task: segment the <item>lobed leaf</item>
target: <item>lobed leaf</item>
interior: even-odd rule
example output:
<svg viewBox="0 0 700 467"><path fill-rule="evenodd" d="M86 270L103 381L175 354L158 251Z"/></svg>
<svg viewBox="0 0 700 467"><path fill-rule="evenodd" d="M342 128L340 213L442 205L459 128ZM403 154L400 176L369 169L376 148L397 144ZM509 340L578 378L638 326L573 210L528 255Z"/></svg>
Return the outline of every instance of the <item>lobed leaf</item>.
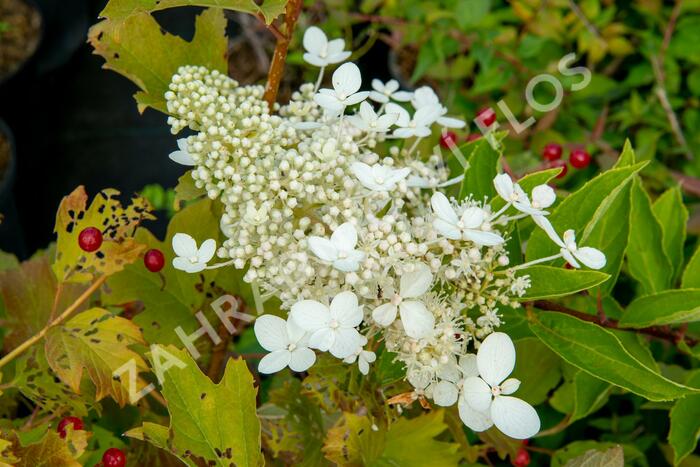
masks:
<svg viewBox="0 0 700 467"><path fill-rule="evenodd" d="M266 0L262 2L257 2L253 0L110 0L100 14L100 17L122 21L127 19L131 16L146 12L152 12L175 7L188 6L213 7L242 12L263 17L268 25L285 11L287 0Z"/></svg>

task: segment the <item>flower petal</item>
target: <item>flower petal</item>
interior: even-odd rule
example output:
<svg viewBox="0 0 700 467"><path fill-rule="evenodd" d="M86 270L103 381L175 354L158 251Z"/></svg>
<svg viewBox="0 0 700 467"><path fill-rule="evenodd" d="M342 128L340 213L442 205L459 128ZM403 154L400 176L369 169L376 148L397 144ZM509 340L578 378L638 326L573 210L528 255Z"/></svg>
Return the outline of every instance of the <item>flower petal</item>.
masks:
<svg viewBox="0 0 700 467"><path fill-rule="evenodd" d="M290 363L291 353L287 350L278 350L264 356L260 361L258 367L258 372L265 374L269 374L277 372L283 369Z"/></svg>
<svg viewBox="0 0 700 467"><path fill-rule="evenodd" d="M354 250L346 252L347 258L335 260L333 263L333 267L341 271L346 272L353 272L358 270L361 262L364 260L365 253L357 250Z"/></svg>
<svg viewBox="0 0 700 467"><path fill-rule="evenodd" d="M302 372L307 370L314 364L316 360L316 356L314 352L308 348L304 347L300 347L291 352L291 358L289 364L290 370L297 372Z"/></svg>
<svg viewBox="0 0 700 467"><path fill-rule="evenodd" d="M514 191L514 186L513 182L511 178L508 174L503 173L496 176L493 181L496 191L501 198L507 202L511 202L511 197Z"/></svg>
<svg viewBox="0 0 700 467"><path fill-rule="evenodd" d="M364 91L360 92L357 92L353 94L346 98L344 102L347 106L356 104L366 100L370 93L369 91Z"/></svg>
<svg viewBox="0 0 700 467"><path fill-rule="evenodd" d="M393 100L401 102L408 102L413 98L413 94L412 92L404 91L398 91L394 93L393 93L391 97Z"/></svg>
<svg viewBox="0 0 700 467"><path fill-rule="evenodd" d="M460 418L466 426L476 432L483 432L493 426L493 423L488 412L480 412L473 409L466 401L464 397L460 397L458 403L458 409Z"/></svg>
<svg viewBox="0 0 700 467"><path fill-rule="evenodd" d="M549 207L556 201L556 193L549 185L543 184L535 187L532 191L532 201L535 206L542 209Z"/></svg>
<svg viewBox="0 0 700 467"><path fill-rule="evenodd" d="M476 207L470 207L465 209L461 216L461 221L466 229L471 229L478 228L483 224L486 217L486 213L483 209Z"/></svg>
<svg viewBox="0 0 700 467"><path fill-rule="evenodd" d="M581 267L580 265L574 256L569 250L565 248L561 248L560 250L563 257L572 267L577 268L577 269Z"/></svg>
<svg viewBox="0 0 700 467"><path fill-rule="evenodd" d="M407 110L400 106L394 103L388 103L385 108L385 114L396 114L398 115L396 123L399 126L407 126L410 122L410 116Z"/></svg>
<svg viewBox="0 0 700 467"><path fill-rule="evenodd" d="M346 251L354 249L357 243L357 232L355 227L351 222L346 222L337 227L331 236L331 241L338 250L344 250Z"/></svg>
<svg viewBox="0 0 700 467"><path fill-rule="evenodd" d="M213 239L206 239L202 244L198 251L197 256L200 263L208 263L213 257L215 253L216 249L216 241Z"/></svg>
<svg viewBox="0 0 700 467"><path fill-rule="evenodd" d="M457 401L459 396L459 392L455 384L448 381L441 381L433 386L432 395L433 400L436 404L445 407L453 406Z"/></svg>
<svg viewBox="0 0 700 467"><path fill-rule="evenodd" d="M363 342L362 336L355 328L338 328L335 332L335 339L329 350L332 355L339 359L343 359L356 352Z"/></svg>
<svg viewBox="0 0 700 467"><path fill-rule="evenodd" d="M486 232L478 230L465 230L463 233L463 237L465 240L469 240L479 245L484 246L493 246L501 244L505 241L501 236L492 232Z"/></svg>
<svg viewBox="0 0 700 467"><path fill-rule="evenodd" d="M333 112L341 112L346 106L338 100L334 95L330 95L321 93L314 94L314 101L320 106Z"/></svg>
<svg viewBox="0 0 700 467"><path fill-rule="evenodd" d="M277 316L271 315L262 315L257 318L254 324L254 333L260 345L266 350L271 351L275 351L283 349L289 345L290 341L287 331L287 322L283 319Z"/></svg>
<svg viewBox="0 0 700 467"><path fill-rule="evenodd" d="M309 236L307 240L308 245L311 250L316 256L325 261L334 261L338 256L338 250L331 241L325 238L316 236Z"/></svg>
<svg viewBox="0 0 700 467"><path fill-rule="evenodd" d="M375 322L381 326L388 326L395 321L398 310L397 306L391 303L386 303L375 308L372 312L372 317Z"/></svg>
<svg viewBox="0 0 700 467"><path fill-rule="evenodd" d="M606 257L600 250L590 247L581 247L574 252L574 256L582 263L588 267L592 269L599 269L603 268L606 264Z"/></svg>
<svg viewBox="0 0 700 467"><path fill-rule="evenodd" d="M333 73L332 80L333 86L337 93L341 94L345 94L346 97L356 93L360 88L362 82L361 73L358 67L354 63L350 62L342 65Z"/></svg>
<svg viewBox="0 0 700 467"><path fill-rule="evenodd" d="M358 299L354 292L346 291L338 294L334 297L329 308L332 317L337 320L340 325L344 327L356 327L362 322L363 316L362 310L358 305Z"/></svg>
<svg viewBox="0 0 700 467"><path fill-rule="evenodd" d="M460 357L459 362L459 366L464 374L465 377L475 376L479 375L478 369L476 361L476 354L467 354Z"/></svg>
<svg viewBox="0 0 700 467"><path fill-rule="evenodd" d="M421 296L429 290L433 280L433 275L429 267L423 263L415 263L412 271L403 273L400 280L400 294L402 298L415 298Z"/></svg>
<svg viewBox="0 0 700 467"><path fill-rule="evenodd" d="M462 232L455 225L445 221L439 218L433 219L433 227L441 234L445 237L452 240L458 240L462 238Z"/></svg>
<svg viewBox="0 0 700 467"><path fill-rule="evenodd" d="M330 56L342 53L345 47L345 42L343 38L337 38L339 39L334 39L328 42L327 47L327 55Z"/></svg>
<svg viewBox="0 0 700 467"><path fill-rule="evenodd" d="M336 333L329 328L325 327L317 330L310 335L309 342L309 347L317 349L323 351L328 351L334 343L336 338Z"/></svg>
<svg viewBox="0 0 700 467"><path fill-rule="evenodd" d="M519 388L521 383L519 379L513 378L508 378L500 385L502 394L507 395L513 394Z"/></svg>
<svg viewBox="0 0 700 467"><path fill-rule="evenodd" d="M515 439L527 439L533 437L540 430L540 421L537 413L531 405L520 399L509 396L498 396L494 400L491 406L490 414L493 421L497 428L506 435Z"/></svg>
<svg viewBox="0 0 700 467"><path fill-rule="evenodd" d="M198 251L196 242L190 235L183 233L176 233L172 239L172 247L177 256L185 258L189 258L197 255Z"/></svg>
<svg viewBox="0 0 700 467"><path fill-rule="evenodd" d="M443 116L438 118L437 121L438 124L444 127L451 128L457 128L457 129L465 127L466 123L462 120L456 118Z"/></svg>
<svg viewBox="0 0 700 467"><path fill-rule="evenodd" d="M303 56L304 61L314 66L320 67L324 67L328 65L328 61L327 60L320 57L316 54L312 53L304 53Z"/></svg>
<svg viewBox="0 0 700 467"><path fill-rule="evenodd" d="M328 309L325 305L313 300L304 300L294 304L291 308L289 316L298 326L307 331L315 331L318 329L326 327L330 318L330 314Z"/></svg>
<svg viewBox="0 0 700 467"><path fill-rule="evenodd" d="M313 54L318 55L327 47L328 43L326 34L319 28L315 26L310 26L312 27L307 28L304 34L303 39L303 45L304 49Z"/></svg>
<svg viewBox="0 0 700 467"><path fill-rule="evenodd" d="M422 302L416 301L403 301L399 306L399 312L404 329L407 335L415 339L422 338L434 329L435 319L433 315Z"/></svg>
<svg viewBox="0 0 700 467"><path fill-rule="evenodd" d="M565 245L563 241L556 232L550 221L544 216L532 216L532 219L536 225L543 229L550 239L557 245L565 249Z"/></svg>
<svg viewBox="0 0 700 467"><path fill-rule="evenodd" d="M492 400L492 396L491 389L487 383L480 377L468 377L463 381L462 392L463 396L468 404L474 409L481 412L488 410Z"/></svg>
<svg viewBox="0 0 700 467"><path fill-rule="evenodd" d="M481 344L477 353L477 366L481 377L491 386L496 386L503 382L506 378L514 369L516 356L513 342L507 334L500 332L494 332L486 337Z"/></svg>
<svg viewBox="0 0 700 467"><path fill-rule="evenodd" d="M172 262L174 268L190 273L196 273L201 271L205 269L206 265L202 263L192 263L189 259L181 257L175 257Z"/></svg>
<svg viewBox="0 0 700 467"><path fill-rule="evenodd" d="M452 224L456 224L459 220L455 211L448 199L445 195L437 191L431 198L431 206L434 213L441 219Z"/></svg>

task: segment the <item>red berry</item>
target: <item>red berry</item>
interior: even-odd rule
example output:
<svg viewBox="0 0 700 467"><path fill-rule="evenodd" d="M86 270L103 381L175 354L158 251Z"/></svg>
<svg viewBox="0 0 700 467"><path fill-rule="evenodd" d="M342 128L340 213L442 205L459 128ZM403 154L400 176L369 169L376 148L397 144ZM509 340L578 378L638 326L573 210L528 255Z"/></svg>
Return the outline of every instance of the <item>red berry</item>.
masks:
<svg viewBox="0 0 700 467"><path fill-rule="evenodd" d="M83 421L79 418L71 416L69 416L62 419L59 423L57 427L57 431L62 439L67 436L67 429L68 425L72 425L72 430L82 430L84 427Z"/></svg>
<svg viewBox="0 0 700 467"><path fill-rule="evenodd" d="M547 162L547 167L550 168L562 168L561 172L555 177L557 178L562 178L567 174L568 170L568 166L566 162L566 161L559 159L556 160Z"/></svg>
<svg viewBox="0 0 700 467"><path fill-rule="evenodd" d="M586 151L582 149L575 149L571 151L569 161L574 168L581 169L586 167L591 163L591 158L590 154Z"/></svg>
<svg viewBox="0 0 700 467"><path fill-rule="evenodd" d="M524 449L519 449L516 455L514 460L512 462L513 466L518 467L526 467L529 465L531 460L528 451Z"/></svg>
<svg viewBox="0 0 700 467"><path fill-rule="evenodd" d="M562 154L562 146L558 144L554 143L549 143L544 147L543 152L543 156L545 160L551 161L556 160L561 158Z"/></svg>
<svg viewBox="0 0 700 467"><path fill-rule="evenodd" d="M94 227L89 227L82 230L79 235L78 240L79 245L82 250L88 252L93 252L97 250L101 247L103 239L102 234L100 230Z"/></svg>
<svg viewBox="0 0 700 467"><path fill-rule="evenodd" d="M470 142L477 140L481 138L481 135L477 133L472 133L467 136L467 141Z"/></svg>
<svg viewBox="0 0 700 467"><path fill-rule="evenodd" d="M165 259L163 254L160 250L156 249L150 249L145 253L144 258L144 264L147 269L152 272L159 272L163 268L165 263Z"/></svg>
<svg viewBox="0 0 700 467"><path fill-rule="evenodd" d="M496 115L495 111L490 108L484 108L479 110L477 114L477 119L481 121L485 127L490 127L496 120Z"/></svg>
<svg viewBox="0 0 700 467"><path fill-rule="evenodd" d="M115 448L108 448L104 453L102 457L102 465L105 467L124 467L126 464L126 457L123 451L119 449Z"/></svg>
<svg viewBox="0 0 700 467"><path fill-rule="evenodd" d="M447 131L441 135L440 140L440 144L444 149L448 149L456 145L457 137L455 133L451 131Z"/></svg>

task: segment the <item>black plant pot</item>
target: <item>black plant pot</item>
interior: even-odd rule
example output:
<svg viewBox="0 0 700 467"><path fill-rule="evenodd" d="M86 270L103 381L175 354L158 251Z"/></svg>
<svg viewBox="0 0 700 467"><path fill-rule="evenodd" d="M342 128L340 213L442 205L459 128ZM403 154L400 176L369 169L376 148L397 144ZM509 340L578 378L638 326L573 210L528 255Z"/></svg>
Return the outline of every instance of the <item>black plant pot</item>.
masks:
<svg viewBox="0 0 700 467"><path fill-rule="evenodd" d="M0 227L0 249L4 251L13 253L21 258L26 257L26 250L16 206L13 190L15 180L16 164L17 159L15 145L12 133L4 121L0 119L0 134L9 144L9 159L8 164L4 173L0 174L0 213L3 217Z"/></svg>

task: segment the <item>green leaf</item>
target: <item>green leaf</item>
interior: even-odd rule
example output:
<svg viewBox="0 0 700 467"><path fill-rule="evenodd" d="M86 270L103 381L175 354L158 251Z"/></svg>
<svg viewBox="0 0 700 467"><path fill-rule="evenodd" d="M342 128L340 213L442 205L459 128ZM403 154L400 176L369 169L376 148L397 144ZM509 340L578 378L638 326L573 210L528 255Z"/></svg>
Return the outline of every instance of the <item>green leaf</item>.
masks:
<svg viewBox="0 0 700 467"><path fill-rule="evenodd" d="M499 151L495 150L489 142L488 138L484 137L466 145L461 146L458 150L467 149L471 149L471 151L466 159L467 163L464 173L464 179L461 185L458 199L463 199L471 195L474 200L481 201L486 197L490 199L497 195L493 184L493 180L498 173L498 163L501 155ZM505 136L506 132L500 132L494 135L495 143L500 144Z"/></svg>
<svg viewBox="0 0 700 467"><path fill-rule="evenodd" d="M535 334L544 343L568 362L598 378L621 387L650 400L657 401L673 400L688 394L696 393L697 390L676 383L651 370L629 353L615 335L598 325L558 312L538 312L530 327Z"/></svg>
<svg viewBox="0 0 700 467"><path fill-rule="evenodd" d="M598 175L573 194L564 199L550 215L549 218L558 233L562 233L569 228L580 234L592 219L599 207L608 196L614 195L615 189L620 186L634 174L647 164L641 163L632 166L613 169ZM528 242L526 256L526 260L530 261L552 255L557 253L559 249L549 238L542 229L535 229Z"/></svg>
<svg viewBox="0 0 700 467"><path fill-rule="evenodd" d="M600 285L602 295L611 291L615 283L623 262L628 240L630 224L629 219L631 183L627 180L620 186L614 189L612 193L605 198L594 214L591 220L586 227L579 241L581 245L597 248L606 254L606 265L598 271L607 273L613 278Z"/></svg>
<svg viewBox="0 0 700 467"><path fill-rule="evenodd" d="M683 263L683 249L686 236L686 226L688 218L688 212L683 202L680 187L677 186L666 191L653 203L652 210L660 225L662 230L663 246L663 250L670 261L673 269L672 282L680 274Z"/></svg>
<svg viewBox="0 0 700 467"><path fill-rule="evenodd" d="M603 452L596 450L590 450L575 458L568 461L565 465L565 467L624 467L625 463L623 450L621 446L615 446Z"/></svg>
<svg viewBox="0 0 700 467"><path fill-rule="evenodd" d="M111 396L122 406L129 402L130 378L115 379L112 374L128 362L133 362L136 369L141 370L147 369L146 363L139 354L129 348L133 344L145 344L138 326L126 319L114 316L106 310L99 308L92 308L73 317L62 326L54 327L47 333L45 347L48 363L56 374L78 394L83 374L85 371L95 386L95 397L98 401L107 396ZM140 383L138 387L143 387L145 383Z"/></svg>
<svg viewBox="0 0 700 467"><path fill-rule="evenodd" d="M511 376L522 381L528 381L528 384L521 385L518 391L518 397L535 406L546 401L549 391L557 385L561 378L561 361L558 356L536 338L526 338L515 341L516 351L518 356L513 374Z"/></svg>
<svg viewBox="0 0 700 467"><path fill-rule="evenodd" d="M620 327L641 328L658 325L669 325L700 321L700 289L679 289L663 291L657 294L640 297L630 303L619 322Z"/></svg>
<svg viewBox="0 0 700 467"><path fill-rule="evenodd" d="M213 7L243 12L257 16L261 15L265 18L265 22L269 24L285 11L286 0L267 0L259 4L253 0L110 0L99 16L113 20L126 20L128 17L146 12L152 12L175 7L188 6Z"/></svg>
<svg viewBox="0 0 700 467"><path fill-rule="evenodd" d="M671 264L664 252L662 227L652 211L651 202L639 179L635 177L631 191L630 226L627 253L628 266L630 274L640 283L645 294L651 294L659 292L668 288L671 282L672 274Z"/></svg>
<svg viewBox="0 0 700 467"><path fill-rule="evenodd" d="M614 168L626 167L634 165L636 162L636 156L629 139L626 139L624 144L623 149L616 162Z"/></svg>
<svg viewBox="0 0 700 467"><path fill-rule="evenodd" d="M611 277L607 274L596 271L584 270L571 270L558 267L535 265L520 271L519 276L530 275L531 287L530 286L523 297L518 298L519 301L530 301L540 299L558 297L575 293L593 287L602 283Z"/></svg>
<svg viewBox="0 0 700 467"><path fill-rule="evenodd" d="M681 284L681 288L700 288L700 243L687 264L683 273Z"/></svg>
<svg viewBox="0 0 700 467"><path fill-rule="evenodd" d="M222 378L218 384L213 383L209 377L202 373L188 353L171 346L161 350L168 353L160 364L165 366L170 359L180 360L163 373L162 393L167 402L170 416L168 449L189 466L211 465L224 467L232 464L241 467L260 466L264 463L261 451L260 424L256 412L256 390L253 379L244 360L229 360Z"/></svg>
<svg viewBox="0 0 700 467"><path fill-rule="evenodd" d="M673 449L674 455L674 465L678 465L690 454L694 451L700 434L700 395L690 395L676 401L670 413L670 428L668 440ZM700 371L695 371L690 377L687 382L689 386L700 387Z"/></svg>
<svg viewBox="0 0 700 467"><path fill-rule="evenodd" d="M134 95L141 113L148 107L167 113L165 95L172 77L180 66L187 65L203 66L223 73L227 73L227 39L225 35L226 20L222 9L209 8L196 17L195 34L190 42L164 31L151 15L143 11L132 14L120 21L106 19L93 26L89 32L88 39L97 54L103 57L106 61L104 68L111 69L133 81L141 90Z"/></svg>

